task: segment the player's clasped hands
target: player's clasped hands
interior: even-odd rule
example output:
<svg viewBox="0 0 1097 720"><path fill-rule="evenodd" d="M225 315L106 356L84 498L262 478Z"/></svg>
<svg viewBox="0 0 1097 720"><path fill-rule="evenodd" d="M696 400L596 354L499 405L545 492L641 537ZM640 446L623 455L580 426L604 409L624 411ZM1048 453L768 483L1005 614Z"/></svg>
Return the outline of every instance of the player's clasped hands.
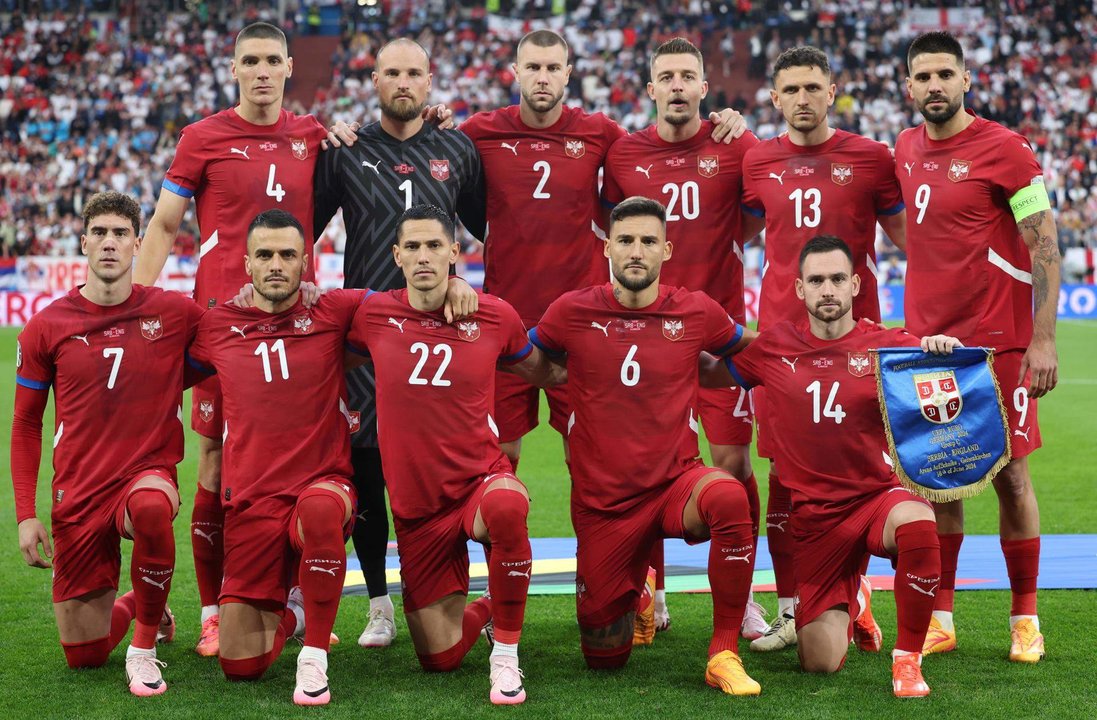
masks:
<svg viewBox="0 0 1097 720"><path fill-rule="evenodd" d="M934 335L932 336L926 336L921 339L921 349L925 352L940 355L944 355L951 354L954 348L963 346L961 342L955 337L944 335Z"/></svg>

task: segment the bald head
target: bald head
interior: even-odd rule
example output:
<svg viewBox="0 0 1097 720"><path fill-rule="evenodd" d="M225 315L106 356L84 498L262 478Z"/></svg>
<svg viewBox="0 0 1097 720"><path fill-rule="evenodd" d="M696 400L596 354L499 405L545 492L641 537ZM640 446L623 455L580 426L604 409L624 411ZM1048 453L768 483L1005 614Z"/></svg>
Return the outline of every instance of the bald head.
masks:
<svg viewBox="0 0 1097 720"><path fill-rule="evenodd" d="M417 42L409 38L398 38L383 45L376 55L376 69L379 71L387 65L396 64L403 66L410 64L415 64L428 71L430 62L428 52Z"/></svg>

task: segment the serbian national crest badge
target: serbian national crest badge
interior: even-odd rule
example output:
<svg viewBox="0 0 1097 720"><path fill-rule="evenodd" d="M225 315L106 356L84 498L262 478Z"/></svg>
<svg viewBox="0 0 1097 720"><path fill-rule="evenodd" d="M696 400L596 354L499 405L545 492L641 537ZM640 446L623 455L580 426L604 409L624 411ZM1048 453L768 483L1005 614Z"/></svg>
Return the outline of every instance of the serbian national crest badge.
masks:
<svg viewBox="0 0 1097 720"><path fill-rule="evenodd" d="M478 322L474 321L457 322L458 336L460 339L468 342L472 342L476 340L480 337L480 330Z"/></svg>
<svg viewBox="0 0 1097 720"><path fill-rule="evenodd" d="M918 394L922 416L931 422L938 424L945 424L957 418L962 411L963 403L954 371L941 371L929 373L914 374L912 378Z"/></svg>
<svg viewBox="0 0 1097 720"><path fill-rule="evenodd" d="M664 337L672 341L677 341L684 337L684 321L680 319L665 319L662 324L662 330Z"/></svg>
<svg viewBox="0 0 1097 720"><path fill-rule="evenodd" d="M163 333L163 326L161 316L140 318L139 322L142 336L147 340L154 341L160 338Z"/></svg>
<svg viewBox="0 0 1097 720"><path fill-rule="evenodd" d="M701 176L708 178L715 177L719 172L719 156L698 156L698 171Z"/></svg>
<svg viewBox="0 0 1097 720"><path fill-rule="evenodd" d="M301 138L291 138L290 140L291 150L294 158L301 160L305 160L308 156L308 147L306 141Z"/></svg>

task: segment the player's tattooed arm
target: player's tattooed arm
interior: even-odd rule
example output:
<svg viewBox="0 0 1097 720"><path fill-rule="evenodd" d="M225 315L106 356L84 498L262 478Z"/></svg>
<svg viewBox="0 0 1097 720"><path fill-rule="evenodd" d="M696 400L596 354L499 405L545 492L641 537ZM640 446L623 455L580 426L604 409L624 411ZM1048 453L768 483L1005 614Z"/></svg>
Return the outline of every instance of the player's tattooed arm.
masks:
<svg viewBox="0 0 1097 720"><path fill-rule="evenodd" d="M583 644L590 649L615 649L624 646L628 639L632 637L634 630L634 613L628 613L606 626L598 628L589 628L580 626Z"/></svg>
<svg viewBox="0 0 1097 720"><path fill-rule="evenodd" d="M1030 254L1032 267L1033 317L1033 337L1021 363L1018 383L1022 381L1026 373L1030 373L1029 396L1037 399L1055 387L1058 379L1058 362L1055 341L1055 331L1060 283L1060 256L1053 212L1049 209L1034 213L1018 221L1018 227Z"/></svg>
<svg viewBox="0 0 1097 720"><path fill-rule="evenodd" d="M515 374L536 387L551 387L565 383L567 379L566 364L556 362L534 345L532 352L520 362L509 365L501 365L499 369Z"/></svg>

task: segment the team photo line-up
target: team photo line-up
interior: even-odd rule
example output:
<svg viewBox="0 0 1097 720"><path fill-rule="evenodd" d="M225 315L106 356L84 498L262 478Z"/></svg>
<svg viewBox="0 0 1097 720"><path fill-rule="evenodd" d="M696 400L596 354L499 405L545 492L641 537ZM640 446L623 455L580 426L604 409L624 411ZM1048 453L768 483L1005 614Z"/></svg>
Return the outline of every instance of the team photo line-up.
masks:
<svg viewBox="0 0 1097 720"><path fill-rule="evenodd" d="M898 630L892 656L892 691L898 697L926 697L923 656L957 649L952 600L964 522L962 501L931 503L901 485L892 466L870 350L907 346L941 358L961 346L991 348L1011 450L992 482L999 501L1001 541L1011 588L1009 660L1036 664L1045 654L1035 602L1041 531L1026 457L1041 445L1036 400L1057 385L1055 315L1060 273L1056 228L1040 165L1025 138L964 108L971 81L960 44L946 32L923 33L908 48L906 91L925 122L900 134L894 148L830 126L827 115L836 93L827 56L815 47L793 47L776 58L770 94L787 132L760 141L732 109L700 116L707 90L702 53L681 37L658 46L649 60L656 124L629 135L613 120L562 103L571 69L566 41L550 29L529 32L514 49L519 104L475 115L455 129L449 109L430 105L430 58L417 42L397 38L379 50L372 79L382 107L379 121L329 127L281 106L293 65L282 30L256 22L238 34L231 66L240 104L184 128L152 217L144 228L138 202L116 191L96 194L82 208L88 281L34 316L19 335L11 462L21 551L28 566L53 569L53 602L63 654L70 668L99 667L134 625L125 663L129 692L145 697L167 691L156 647L177 632L167 602L175 565L173 522L181 506L175 469L184 454L182 392L192 385L191 424L201 439L190 535L202 612L195 651L218 660L228 680L258 680L293 636L301 639L293 701L303 706L329 703L328 657L352 539L371 596L361 647L385 647L398 635L385 572L388 497L399 550L404 621L423 671L453 671L481 636L490 644L489 697L493 704L522 704L527 694L517 656L533 562L527 523L531 497L517 474L523 437L536 426L542 387L571 478L571 515L577 540L576 605L581 653L590 669L623 667L632 650L671 626L664 588L663 538L707 542L713 625L703 680L732 696L760 694L738 651L741 637L758 653L795 646L805 672L838 672L851 643L867 653L883 650L866 571L869 554L892 560ZM907 256L906 330L881 326L874 268L877 224ZM192 299L154 287L193 197L203 241ZM340 209L346 226L345 290L318 291L311 243ZM745 327L743 245L764 231L766 259L756 331ZM759 532L764 521L776 579L778 611L770 624L750 591ZM49 532L34 507L49 388L56 403ZM485 244L484 294L450 273L460 254L455 219ZM470 538L485 547L489 591L468 603ZM762 509L749 451L756 428L758 454L769 460L768 505ZM132 540L131 591L118 596L121 538ZM704 427L713 465L700 462L698 427Z"/></svg>

